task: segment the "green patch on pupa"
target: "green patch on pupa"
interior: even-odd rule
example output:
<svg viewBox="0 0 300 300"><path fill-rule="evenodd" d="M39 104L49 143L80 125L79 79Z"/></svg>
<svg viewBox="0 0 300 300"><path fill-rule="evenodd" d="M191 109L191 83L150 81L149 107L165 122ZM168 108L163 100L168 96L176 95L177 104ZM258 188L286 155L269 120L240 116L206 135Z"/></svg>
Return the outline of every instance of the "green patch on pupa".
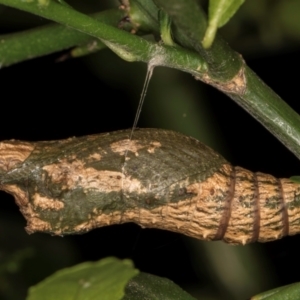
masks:
<svg viewBox="0 0 300 300"><path fill-rule="evenodd" d="M295 183L300 183L300 176L293 176L289 178L291 179L290 180L294 182Z"/></svg>

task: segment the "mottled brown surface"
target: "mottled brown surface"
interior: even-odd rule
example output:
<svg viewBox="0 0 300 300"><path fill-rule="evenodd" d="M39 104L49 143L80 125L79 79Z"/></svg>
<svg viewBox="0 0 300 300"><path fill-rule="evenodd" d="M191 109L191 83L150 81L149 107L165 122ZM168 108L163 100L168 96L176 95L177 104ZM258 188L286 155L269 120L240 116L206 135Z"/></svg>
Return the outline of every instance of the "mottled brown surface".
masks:
<svg viewBox="0 0 300 300"><path fill-rule="evenodd" d="M38 231L60 235L85 232L98 227L129 222L134 222L143 227L170 230L203 240L222 240L234 244L245 244L256 241L265 242L300 232L300 185L287 179L278 179L268 174L254 173L239 167L233 167L220 156L209 148L194 139L169 131L145 129L136 132L132 141L128 140L129 131L123 131L53 142L30 143L14 141L0 142L0 189L12 194L27 222L27 232L32 233ZM126 152L126 162L123 158Z"/></svg>

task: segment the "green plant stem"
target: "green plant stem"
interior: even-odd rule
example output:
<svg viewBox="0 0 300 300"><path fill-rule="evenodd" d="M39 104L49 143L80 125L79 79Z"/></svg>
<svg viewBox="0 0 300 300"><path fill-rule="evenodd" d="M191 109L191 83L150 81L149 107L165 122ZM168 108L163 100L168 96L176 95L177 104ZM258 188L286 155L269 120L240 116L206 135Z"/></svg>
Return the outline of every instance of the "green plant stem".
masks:
<svg viewBox="0 0 300 300"><path fill-rule="evenodd" d="M124 31L105 24L94 19L89 16L52 1L50 1L48 5L44 7L39 6L36 1L28 3L17 0L0 0L1 4L20 9L43 17L59 23L77 30L99 39L126 61L140 61L148 63L150 62L155 65L166 66L199 75L206 71L206 64L200 56L195 53L188 50L160 45L153 43Z"/></svg>
<svg viewBox="0 0 300 300"><path fill-rule="evenodd" d="M101 41L83 33L77 31L65 26L57 24L51 24L24 31L0 36L1 41L0 46L1 67L5 67L29 59L45 55L73 47L79 45L87 51L92 51L97 46L98 50L101 45L105 47ZM99 21L103 22L112 26L116 26L120 20L124 17L124 11L117 9L114 9L94 14L93 17ZM91 44L94 45L91 50ZM76 49L78 53L80 49Z"/></svg>
<svg viewBox="0 0 300 300"><path fill-rule="evenodd" d="M217 35L211 48L207 50L203 48L202 41L207 25L206 16L200 6L193 0L153 0L157 5L169 14L173 21L175 28L174 36L177 42L182 45L195 50L203 56L208 65L208 77L198 78L216 87L222 91L235 101L256 119L275 136L291 151L300 159L300 116L273 91L248 67L244 63L240 64L243 58L234 51ZM240 90L230 90L225 82L231 80L234 76L238 76L243 82L244 87ZM239 71L243 73L244 79L239 75Z"/></svg>
<svg viewBox="0 0 300 300"><path fill-rule="evenodd" d="M300 159L300 116L270 88L247 66L245 69L245 75L247 84L245 92L243 95L237 95L229 93L226 94L230 97L248 112L255 118L276 137L292 152Z"/></svg>
<svg viewBox="0 0 300 300"><path fill-rule="evenodd" d="M81 45L72 49L69 54L70 54L70 57L76 58L88 55L94 53L95 53L103 49L107 48L106 45L101 42L97 39L95 39L84 45Z"/></svg>
<svg viewBox="0 0 300 300"><path fill-rule="evenodd" d="M158 7L164 10L172 19L174 26L174 39L181 45L192 50L196 51L204 58L208 65L208 74L210 78L217 81L226 82L235 76L239 71L243 64L243 61L239 54L232 50L226 42L218 36L209 50L203 49L202 40L205 34L207 26L207 16L195 0L154 0Z"/></svg>

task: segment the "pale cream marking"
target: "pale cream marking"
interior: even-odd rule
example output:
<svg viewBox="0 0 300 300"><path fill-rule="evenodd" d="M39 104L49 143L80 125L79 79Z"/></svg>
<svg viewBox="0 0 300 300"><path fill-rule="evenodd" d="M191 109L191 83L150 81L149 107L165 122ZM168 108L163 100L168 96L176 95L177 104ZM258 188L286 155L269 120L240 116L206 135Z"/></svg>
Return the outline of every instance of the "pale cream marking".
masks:
<svg viewBox="0 0 300 300"><path fill-rule="evenodd" d="M99 153L94 153L90 155L89 154L88 160L93 161L100 161L102 157Z"/></svg>
<svg viewBox="0 0 300 300"><path fill-rule="evenodd" d="M241 241L241 243L243 246L247 244L248 242L248 238L246 237L244 237L240 239Z"/></svg>
<svg viewBox="0 0 300 300"><path fill-rule="evenodd" d="M151 221L152 224L155 224L157 221L155 217L153 217Z"/></svg>
<svg viewBox="0 0 300 300"><path fill-rule="evenodd" d="M140 141L134 140L124 139L126 140L123 140L113 143L110 145L111 149L114 153L118 153L123 156L126 152L127 151L129 151L134 153L137 155L136 153L140 150L146 148L149 153L154 153L155 149L161 147L161 143L159 142L154 141L149 144L142 144L138 142Z"/></svg>
<svg viewBox="0 0 300 300"><path fill-rule="evenodd" d="M52 232L52 228L50 224L50 223L47 222L35 217L31 217L33 218L27 219L27 225L25 228L25 229L29 235L35 232ZM59 235L58 233L54 232L52 233Z"/></svg>
<svg viewBox="0 0 300 300"><path fill-rule="evenodd" d="M63 209L65 204L57 199L53 199L46 197L42 197L40 194L36 193L33 196L33 203L35 206L40 208L44 210L53 210L57 211Z"/></svg>
<svg viewBox="0 0 300 300"><path fill-rule="evenodd" d="M73 161L71 163L63 159L59 164L53 164L45 166L43 168L51 178L53 183L62 184L62 189L73 189L81 186L84 190L93 189L103 193L116 192L120 192L122 189L122 179L123 177L123 189L125 193L143 193L147 191L138 180L127 176L124 179L124 174L116 171L98 170L90 167L86 168L83 162L79 160Z"/></svg>
<svg viewBox="0 0 300 300"><path fill-rule="evenodd" d="M161 147L161 143L159 142L153 141L155 142L151 142L149 148L146 150L150 153L155 153L156 148L160 148Z"/></svg>
<svg viewBox="0 0 300 300"><path fill-rule="evenodd" d="M142 185L140 181L136 179L132 178L129 176L128 176L124 178L123 183L123 188L125 193L136 193L138 194L147 193L147 189L144 187Z"/></svg>
<svg viewBox="0 0 300 300"><path fill-rule="evenodd" d="M86 222L84 222L74 227L74 231L77 232L84 232L100 226L104 226L112 224L120 224L122 219L122 216L120 212L118 211L110 214L102 214L99 212L101 215L96 216L93 220L90 220Z"/></svg>
<svg viewBox="0 0 300 300"><path fill-rule="evenodd" d="M139 150L144 148L145 146L146 145L141 145L138 141L134 140L125 139L111 144L110 146L112 151L115 153L120 153L118 154L123 155L127 152L125 151L130 151L134 153L135 153Z"/></svg>

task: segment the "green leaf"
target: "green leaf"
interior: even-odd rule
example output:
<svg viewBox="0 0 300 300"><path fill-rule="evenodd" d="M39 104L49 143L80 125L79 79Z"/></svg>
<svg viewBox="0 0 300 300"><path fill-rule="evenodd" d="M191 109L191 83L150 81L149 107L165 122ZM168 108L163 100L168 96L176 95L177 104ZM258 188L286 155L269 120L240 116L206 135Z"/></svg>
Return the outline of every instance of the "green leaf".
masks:
<svg viewBox="0 0 300 300"><path fill-rule="evenodd" d="M275 21L278 26L278 28L282 28L284 31L285 39L288 37L292 38L296 40L299 40L300 25L299 13L300 9L300 2L298 1L279 1L277 5L276 4L276 8L275 12L277 12L276 16L274 16L276 21Z"/></svg>
<svg viewBox="0 0 300 300"><path fill-rule="evenodd" d="M244 0L209 0L209 15L208 26L202 43L204 48L209 48L213 42L218 28L219 28L226 24L229 20L235 13L242 4L243 4Z"/></svg>
<svg viewBox="0 0 300 300"><path fill-rule="evenodd" d="M240 6L244 3L245 0L210 0L209 7L209 21L212 19L216 19L219 28L226 24L229 20L236 12Z"/></svg>
<svg viewBox="0 0 300 300"><path fill-rule="evenodd" d="M264 292L251 298L251 300L283 300L281 299L288 300L294 300L299 299L300 291L300 282L292 284L273 289L266 292Z"/></svg>
<svg viewBox="0 0 300 300"><path fill-rule="evenodd" d="M183 290L173 282L167 278L163 278L149 274L145 273L141 273L131 279L126 287L125 292L125 297L121 300L175 300L196 300L193 297Z"/></svg>
<svg viewBox="0 0 300 300"><path fill-rule="evenodd" d="M120 300L124 295L124 290L126 285L131 278L138 274L138 270L133 267L133 263L129 260L120 260L113 257L109 257L96 262L89 262L80 264L73 267L64 269L57 272L35 286L30 288L27 300L69 300L73 299L80 300L94 300L98 299L105 300Z"/></svg>

